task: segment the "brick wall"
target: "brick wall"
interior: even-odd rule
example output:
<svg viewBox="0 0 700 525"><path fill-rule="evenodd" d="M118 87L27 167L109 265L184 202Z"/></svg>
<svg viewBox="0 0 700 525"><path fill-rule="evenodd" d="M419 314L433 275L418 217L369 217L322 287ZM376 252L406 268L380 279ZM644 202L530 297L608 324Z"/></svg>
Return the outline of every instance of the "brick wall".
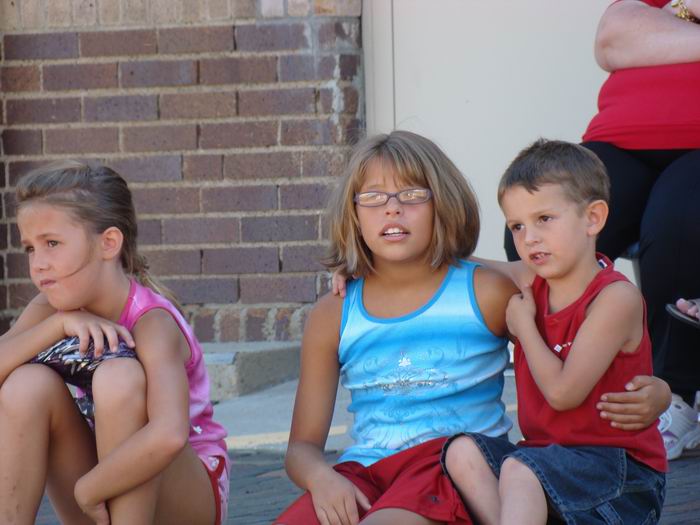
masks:
<svg viewBox="0 0 700 525"><path fill-rule="evenodd" d="M130 181L139 215L140 245L154 272L180 296L202 341L286 340L299 338L307 309L327 288L327 275L317 261L324 250L324 208L328 190L342 167L350 145L362 129L359 0L0 0L1 57L0 84L2 131L0 255L0 328L3 332L34 291L28 279L25 258L19 246L12 195L15 183L30 167L59 158L100 159L116 169Z"/></svg>

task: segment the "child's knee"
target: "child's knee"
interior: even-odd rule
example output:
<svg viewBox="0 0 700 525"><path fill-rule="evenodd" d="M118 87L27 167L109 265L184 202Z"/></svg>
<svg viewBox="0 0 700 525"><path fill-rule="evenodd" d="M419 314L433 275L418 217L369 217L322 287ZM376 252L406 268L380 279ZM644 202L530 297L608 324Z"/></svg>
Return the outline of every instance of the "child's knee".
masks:
<svg viewBox="0 0 700 525"><path fill-rule="evenodd" d="M454 476L461 472L469 471L473 471L486 465L486 464L480 449L473 440L473 439L464 435L453 440L450 444L445 454L445 467L450 475Z"/></svg>
<svg viewBox="0 0 700 525"><path fill-rule="evenodd" d="M503 482L507 482L511 480L539 482L535 474L528 466L517 459L512 457L508 457L504 461L501 467L500 480Z"/></svg>
<svg viewBox="0 0 700 525"><path fill-rule="evenodd" d="M92 391L96 410L110 410L114 408L122 408L129 406L136 408L143 403L145 407L146 385L146 376L142 366L138 360L130 358L115 358L102 362L97 368L92 379Z"/></svg>
<svg viewBox="0 0 700 525"><path fill-rule="evenodd" d="M34 364L27 364L19 367L9 374L0 387L0 406L3 412L14 411L31 415L36 414L39 409L55 398L57 393L66 388L62 379L52 370L44 365Z"/></svg>

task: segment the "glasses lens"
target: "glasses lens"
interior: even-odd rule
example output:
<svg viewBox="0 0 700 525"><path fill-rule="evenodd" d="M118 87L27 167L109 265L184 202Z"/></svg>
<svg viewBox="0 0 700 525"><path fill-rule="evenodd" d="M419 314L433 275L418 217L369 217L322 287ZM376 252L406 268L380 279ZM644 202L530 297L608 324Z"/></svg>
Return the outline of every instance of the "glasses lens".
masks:
<svg viewBox="0 0 700 525"><path fill-rule="evenodd" d="M423 188L414 188L410 189L404 190L398 193L398 197L401 202L407 204L415 204L425 202L430 199L430 190Z"/></svg>
<svg viewBox="0 0 700 525"><path fill-rule="evenodd" d="M382 192L366 192L357 194L355 200L358 204L362 206L366 206L370 207L383 205L387 200L387 195Z"/></svg>

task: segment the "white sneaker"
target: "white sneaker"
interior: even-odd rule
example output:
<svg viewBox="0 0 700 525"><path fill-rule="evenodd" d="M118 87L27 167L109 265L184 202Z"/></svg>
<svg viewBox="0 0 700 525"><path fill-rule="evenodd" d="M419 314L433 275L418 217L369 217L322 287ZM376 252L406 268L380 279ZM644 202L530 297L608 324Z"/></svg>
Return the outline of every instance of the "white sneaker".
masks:
<svg viewBox="0 0 700 525"><path fill-rule="evenodd" d="M700 425L698 421L698 411L684 402L680 396L673 394L671 405L660 417L658 428L662 435L666 451L667 460L673 460L680 457L684 449L691 449L700 445Z"/></svg>

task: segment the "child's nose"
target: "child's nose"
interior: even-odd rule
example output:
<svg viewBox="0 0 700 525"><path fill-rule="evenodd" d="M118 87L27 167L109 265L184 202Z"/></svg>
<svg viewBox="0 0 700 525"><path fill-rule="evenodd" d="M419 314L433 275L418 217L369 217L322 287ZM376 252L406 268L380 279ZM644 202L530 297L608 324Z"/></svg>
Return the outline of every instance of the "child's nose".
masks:
<svg viewBox="0 0 700 525"><path fill-rule="evenodd" d="M402 209L402 205L399 201L397 196L390 196L385 206L385 214L396 214L401 213Z"/></svg>

